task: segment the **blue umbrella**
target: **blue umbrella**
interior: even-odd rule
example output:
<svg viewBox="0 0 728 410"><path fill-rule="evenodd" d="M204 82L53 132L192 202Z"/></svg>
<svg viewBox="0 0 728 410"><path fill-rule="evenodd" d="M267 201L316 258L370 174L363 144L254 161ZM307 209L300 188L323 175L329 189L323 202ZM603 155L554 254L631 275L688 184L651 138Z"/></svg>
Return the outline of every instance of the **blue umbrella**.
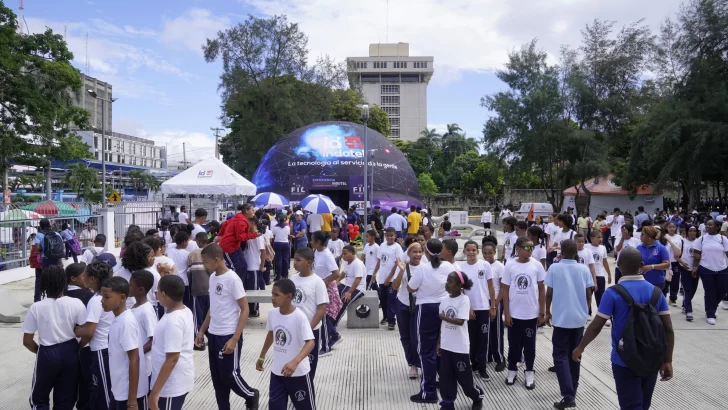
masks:
<svg viewBox="0 0 728 410"><path fill-rule="evenodd" d="M290 203L285 197L278 194L271 192L265 192L259 194L255 196L252 200L256 205L260 207L277 208L282 208Z"/></svg>
<svg viewBox="0 0 728 410"><path fill-rule="evenodd" d="M309 195L301 201L301 207L307 211L315 214L332 213L336 206L331 200L330 198L324 195L317 194L313 195Z"/></svg>

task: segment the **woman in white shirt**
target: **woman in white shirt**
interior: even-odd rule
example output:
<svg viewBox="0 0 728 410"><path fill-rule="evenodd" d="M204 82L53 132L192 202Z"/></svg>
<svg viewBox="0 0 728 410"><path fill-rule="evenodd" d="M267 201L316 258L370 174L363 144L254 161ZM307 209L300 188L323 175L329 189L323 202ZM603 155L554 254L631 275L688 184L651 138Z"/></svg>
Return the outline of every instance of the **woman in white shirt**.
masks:
<svg viewBox="0 0 728 410"><path fill-rule="evenodd" d="M494 289L495 300L491 300L491 306L496 306L496 313L495 318L490 321L488 360L492 360L496 364L495 368L496 372L502 372L506 366L504 352L504 330L502 313L503 307L500 291L500 285L504 270L504 266L501 262L496 260L497 239L491 236L483 239L482 253L485 260L491 265L492 281Z"/></svg>
<svg viewBox="0 0 728 410"><path fill-rule="evenodd" d="M418 351L422 368L422 379L419 393L409 397L411 401L417 403L438 403L438 396L435 385L437 370L437 346L441 322L439 315L439 304L442 298L447 296L445 285L448 275L455 270L452 264L440 260L440 253L444 247L438 239L430 239L425 246L425 254L428 260L424 265L422 269L413 274L407 285L410 292L416 294L416 320L418 324Z"/></svg>
<svg viewBox="0 0 728 410"><path fill-rule="evenodd" d="M716 312L718 305L728 292L728 265L726 262L726 256L728 256L728 239L719 233L720 226L717 221L712 219L706 222L706 235L700 237L695 243L693 254L694 263L693 268L693 272L697 272L702 279L704 291L706 319L709 324L714 325L716 317Z"/></svg>
<svg viewBox="0 0 728 410"><path fill-rule="evenodd" d="M680 280L681 274L678 261L681 257L684 246L683 237L678 234L678 229L675 223L671 221L664 224L663 232L668 232L663 236L667 243L666 247L668 251L671 268L672 276L668 282L669 284L669 300L672 305L676 305L677 298L680 285Z"/></svg>
<svg viewBox="0 0 728 410"><path fill-rule="evenodd" d="M286 215L280 214L276 217L276 224L272 227L273 241L273 249L275 252L274 268L275 272L275 281L276 281L282 278L288 278L288 274L290 269L290 256L291 252L290 245L290 238L291 232L289 224L286 221Z"/></svg>
<svg viewBox="0 0 728 410"><path fill-rule="evenodd" d="M423 253L423 249L419 242L413 242L409 246L406 252L407 262L398 260L397 264L399 270L392 283L392 288L397 291L397 297L396 320L399 328L400 338L405 354L406 360L409 366L409 372L408 377L411 379L416 379L418 375L418 369L420 365L419 357L417 351L417 327L415 317L416 308L415 301L415 296L409 292L407 288L408 282L414 273L420 270L424 266L421 261Z"/></svg>
<svg viewBox="0 0 728 410"><path fill-rule="evenodd" d="M695 270L693 270L694 264L693 256L694 252L695 242L700 236L700 229L694 225L689 225L686 229L687 233L686 237L682 241L683 245L682 250L682 254L678 260L681 282L684 290L683 303L683 312L686 316L686 321L693 321L693 317L692 300L696 292L700 278Z"/></svg>
<svg viewBox="0 0 728 410"><path fill-rule="evenodd" d="M615 248L616 255L615 266L619 260L619 254L622 249L629 247L637 248L641 243L639 239L633 237L633 225L629 224L624 224L621 229L621 236L619 241ZM615 267L615 283L618 284L620 279L622 275L620 269L617 267Z"/></svg>

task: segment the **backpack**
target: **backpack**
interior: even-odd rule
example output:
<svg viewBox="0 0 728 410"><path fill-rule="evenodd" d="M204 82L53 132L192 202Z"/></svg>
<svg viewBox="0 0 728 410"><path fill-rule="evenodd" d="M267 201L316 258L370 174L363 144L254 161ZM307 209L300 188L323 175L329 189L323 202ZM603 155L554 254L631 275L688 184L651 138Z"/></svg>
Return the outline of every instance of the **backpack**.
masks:
<svg viewBox="0 0 728 410"><path fill-rule="evenodd" d="M629 313L623 329L622 336L618 343L617 351L620 357L631 370L639 376L645 377L659 370L665 361L667 354L667 340L664 327L656 307L662 293L656 286L648 304L636 303L627 290L621 285L617 284L612 287L629 306Z"/></svg>
<svg viewBox="0 0 728 410"><path fill-rule="evenodd" d="M74 231L69 231L72 237L71 239L67 241L67 242L73 251L76 255L81 255L82 251L79 240L78 239Z"/></svg>
<svg viewBox="0 0 728 410"><path fill-rule="evenodd" d="M43 254L46 259L60 259L65 257L65 247L61 235L56 232L51 230L44 231L43 248Z"/></svg>
<svg viewBox="0 0 728 410"><path fill-rule="evenodd" d="M274 262L275 258L275 252L271 244L267 239L265 242L265 246L264 253L266 261Z"/></svg>

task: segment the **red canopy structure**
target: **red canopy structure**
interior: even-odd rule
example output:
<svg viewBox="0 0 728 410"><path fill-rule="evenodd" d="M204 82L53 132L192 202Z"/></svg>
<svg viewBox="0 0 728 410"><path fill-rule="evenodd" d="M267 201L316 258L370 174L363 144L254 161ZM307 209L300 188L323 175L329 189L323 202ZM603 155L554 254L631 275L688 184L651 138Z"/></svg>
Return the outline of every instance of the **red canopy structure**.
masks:
<svg viewBox="0 0 728 410"><path fill-rule="evenodd" d="M657 208L662 207L662 192L649 185L643 185L639 187L634 195L613 182L614 174L598 177L586 181L585 185L591 194L590 203L586 204L586 194L582 188L579 189L579 195L577 199L575 187L571 187L563 191L564 199L561 211L566 211L568 207L584 210L588 204L589 215L593 218L605 209L610 214L614 208L619 208L623 212L630 210L633 214L639 206L643 206L646 211L652 213Z"/></svg>

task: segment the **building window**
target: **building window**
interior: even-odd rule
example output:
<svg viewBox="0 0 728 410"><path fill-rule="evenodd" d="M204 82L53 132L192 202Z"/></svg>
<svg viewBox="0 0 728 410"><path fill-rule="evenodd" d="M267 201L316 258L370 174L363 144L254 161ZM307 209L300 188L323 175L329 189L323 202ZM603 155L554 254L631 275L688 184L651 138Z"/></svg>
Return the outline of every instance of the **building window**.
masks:
<svg viewBox="0 0 728 410"><path fill-rule="evenodd" d="M381 85L381 94L390 94L397 95L400 93L400 89L399 85L395 85L387 84L385 85Z"/></svg>
<svg viewBox="0 0 728 410"><path fill-rule="evenodd" d="M368 65L367 62L356 62L356 65L355 65L357 69L364 69L368 68L367 65Z"/></svg>
<svg viewBox="0 0 728 410"><path fill-rule="evenodd" d="M398 117L396 118L391 118L389 119L391 127L399 127L400 125L400 118Z"/></svg>
<svg viewBox="0 0 728 410"><path fill-rule="evenodd" d="M399 105L400 103L400 98L399 96L389 95L385 95L381 96L381 104L382 106L389 105Z"/></svg>
<svg viewBox="0 0 728 410"><path fill-rule="evenodd" d="M374 62L374 68L385 69L387 68L387 62Z"/></svg>
<svg viewBox="0 0 728 410"><path fill-rule="evenodd" d="M400 107L382 107L384 111L388 114L390 118L394 116L399 116L400 114Z"/></svg>
<svg viewBox="0 0 728 410"><path fill-rule="evenodd" d="M417 61L415 62L414 63L414 68L426 68L428 67L428 63L425 61Z"/></svg>
<svg viewBox="0 0 728 410"><path fill-rule="evenodd" d="M407 62L405 61L401 61L399 62L394 62L394 68L398 68L402 69L403 68L407 68Z"/></svg>
<svg viewBox="0 0 728 410"><path fill-rule="evenodd" d="M98 137L94 136L94 148L98 148Z"/></svg>
<svg viewBox="0 0 728 410"><path fill-rule="evenodd" d="M398 128L392 128L391 131L391 138L400 138L400 129Z"/></svg>
<svg viewBox="0 0 728 410"><path fill-rule="evenodd" d="M115 162L120 163L122 162L121 157L121 155L117 155L117 161Z"/></svg>

